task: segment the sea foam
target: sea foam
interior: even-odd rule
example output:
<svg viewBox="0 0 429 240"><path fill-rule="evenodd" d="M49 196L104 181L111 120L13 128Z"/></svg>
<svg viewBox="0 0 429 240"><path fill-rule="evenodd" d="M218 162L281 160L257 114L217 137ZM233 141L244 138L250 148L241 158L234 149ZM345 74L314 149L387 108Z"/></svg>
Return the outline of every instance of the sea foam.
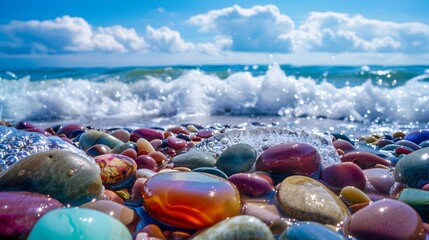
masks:
<svg viewBox="0 0 429 240"><path fill-rule="evenodd" d="M374 84L370 79L360 85L337 86L327 81L317 81L313 78L288 75L275 63L263 74L255 76L245 70L230 74L225 78L196 69L188 70L174 78L162 78L155 75L132 81L124 81L115 77L100 77L56 78L37 81L30 81L31 76L14 79L0 79L0 118L10 120L86 119L111 118L146 117L189 115L275 115L282 116L339 119L363 122L392 123L429 122L429 85L427 81L429 74L426 72L419 76L411 79L399 86L388 88Z"/></svg>

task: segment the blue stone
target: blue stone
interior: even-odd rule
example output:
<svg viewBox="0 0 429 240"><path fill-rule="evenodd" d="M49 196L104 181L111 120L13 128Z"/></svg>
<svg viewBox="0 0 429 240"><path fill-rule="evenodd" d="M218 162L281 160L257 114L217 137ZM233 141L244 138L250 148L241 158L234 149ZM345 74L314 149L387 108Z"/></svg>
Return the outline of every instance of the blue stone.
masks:
<svg viewBox="0 0 429 240"><path fill-rule="evenodd" d="M417 144L419 144L424 141L429 140L429 131L427 130L418 130L411 132L407 134L404 138L406 140L413 142Z"/></svg>
<svg viewBox="0 0 429 240"><path fill-rule="evenodd" d="M298 222L287 228L279 237L278 240L300 240L307 239L330 240L340 240L345 239L343 235L330 229L326 227L322 224L315 222Z"/></svg>

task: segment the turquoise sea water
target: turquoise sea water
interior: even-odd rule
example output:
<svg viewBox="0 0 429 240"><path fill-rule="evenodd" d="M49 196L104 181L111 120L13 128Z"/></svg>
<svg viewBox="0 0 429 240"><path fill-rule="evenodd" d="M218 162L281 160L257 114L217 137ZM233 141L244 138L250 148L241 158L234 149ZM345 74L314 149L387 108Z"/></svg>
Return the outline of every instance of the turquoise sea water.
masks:
<svg viewBox="0 0 429 240"><path fill-rule="evenodd" d="M0 69L0 119L11 121L29 120L44 125L65 122L78 122L98 125L102 127L118 125L164 125L191 121L203 124L222 122L233 124L256 122L272 123L303 128L317 128L323 131L328 131L334 127L346 130L363 131L375 128L379 130L388 127L415 128L427 128L429 121L429 66L297 66L272 64L274 65L221 65L138 67L106 68L48 68L13 70Z"/></svg>

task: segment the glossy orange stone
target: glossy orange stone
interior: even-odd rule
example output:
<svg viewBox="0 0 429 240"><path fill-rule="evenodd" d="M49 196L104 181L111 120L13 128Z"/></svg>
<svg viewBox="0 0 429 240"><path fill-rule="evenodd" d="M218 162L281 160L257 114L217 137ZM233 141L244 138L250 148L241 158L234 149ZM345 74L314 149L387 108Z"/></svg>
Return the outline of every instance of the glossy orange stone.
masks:
<svg viewBox="0 0 429 240"><path fill-rule="evenodd" d="M235 216L240 213L242 206L239 193L236 187L228 181L222 178L209 174L197 172L166 172L152 177L144 184L142 193L143 197L143 206L150 215L157 220L165 224L177 227L192 229L199 229L210 226L227 218Z"/></svg>

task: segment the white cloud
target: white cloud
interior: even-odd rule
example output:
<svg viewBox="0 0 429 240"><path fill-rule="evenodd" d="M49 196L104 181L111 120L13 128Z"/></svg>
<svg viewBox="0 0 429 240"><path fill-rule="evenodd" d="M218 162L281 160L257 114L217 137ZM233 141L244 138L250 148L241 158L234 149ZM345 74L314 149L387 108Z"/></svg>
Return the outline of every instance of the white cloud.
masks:
<svg viewBox="0 0 429 240"><path fill-rule="evenodd" d="M165 26L156 29L149 25L146 28L146 40L150 45L153 50L163 52L172 52L170 53L178 52L182 52L190 50L195 47L193 43L187 42L183 40L179 32L170 29L169 27Z"/></svg>
<svg viewBox="0 0 429 240"><path fill-rule="evenodd" d="M56 53L79 52L101 51L102 52L126 52L132 50L141 50L145 48L145 43L143 38L139 37L134 29L130 29L119 26L106 27L106 28L101 27L94 30L90 24L85 19L78 17L63 16L55 19L42 21L34 20L24 22L22 21L13 21L7 25L0 26L0 32L7 36L10 41L0 44L0 50L7 53Z"/></svg>
<svg viewBox="0 0 429 240"><path fill-rule="evenodd" d="M295 23L286 15L281 13L275 5L257 6L245 9L235 5L231 7L211 11L191 17L188 22L199 27L199 31L217 33L231 40L231 50L235 51L272 52L300 52L304 51L317 52L330 52L334 53L347 52L386 52L417 53L429 51L429 26L418 22L399 23L366 18L360 15L351 15L333 12L311 12L306 20L299 26L295 27Z"/></svg>
<svg viewBox="0 0 429 240"><path fill-rule="evenodd" d="M145 38L147 42L150 46L151 50L158 52L174 53L187 52L199 52L214 55L219 54L220 51L224 50L229 49L232 43L231 39L227 37L220 36L216 36L213 42L195 43L185 41L181 36L180 32L173 30L166 26L161 27L156 29L149 25L146 28L146 33Z"/></svg>
<svg viewBox="0 0 429 240"><path fill-rule="evenodd" d="M312 12L302 25L292 32L288 34L284 34L282 38L291 40L294 44L294 49L298 50L334 52L394 52L415 53L429 50L429 26L421 23L415 22L400 23L388 21L382 21L374 19L368 19L360 15L351 16L347 14L331 12Z"/></svg>
<svg viewBox="0 0 429 240"><path fill-rule="evenodd" d="M236 4L234 6L211 11L191 17L187 22L199 27L199 30L204 32L213 31L221 35L224 39L228 38L231 39L231 50L235 51L276 52L289 52L291 45L290 39L279 38L282 34L286 34L293 30L295 24L287 15L281 14L278 8L274 5L258 6L254 6L250 8L242 8Z"/></svg>
<svg viewBox="0 0 429 240"><path fill-rule="evenodd" d="M229 52L276 53L332 53L336 54L345 53L399 53L403 54L416 53L429 53L429 25L417 22L410 22L402 23L365 18L364 16L332 12L311 12L301 25L297 26L287 15L282 13L275 5L255 6L248 8L243 8L238 5L210 11L189 18L187 22L198 27L199 31L214 33L214 40L207 42L194 42L183 39L181 33L166 26L157 28L147 25L144 35L139 35L134 28L127 28L119 25L100 27L93 27L85 19L78 17L63 16L52 20L13 21L6 25L0 25L0 53L7 54L55 54L105 52L124 53L146 51L158 53L199 53L213 55L225 54Z"/></svg>

